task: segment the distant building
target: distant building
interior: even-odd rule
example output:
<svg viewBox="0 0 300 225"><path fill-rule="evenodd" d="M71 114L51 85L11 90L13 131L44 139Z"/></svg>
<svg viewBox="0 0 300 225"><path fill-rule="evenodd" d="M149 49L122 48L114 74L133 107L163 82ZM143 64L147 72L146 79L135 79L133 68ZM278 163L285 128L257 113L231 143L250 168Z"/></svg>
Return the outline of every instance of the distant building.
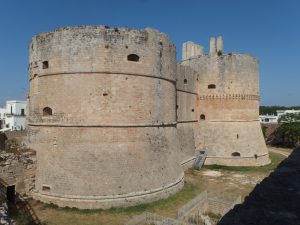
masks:
<svg viewBox="0 0 300 225"><path fill-rule="evenodd" d="M292 109L293 110L279 110L275 111L277 112L278 119L282 116L289 113L290 114L300 113L300 110L296 110Z"/></svg>
<svg viewBox="0 0 300 225"><path fill-rule="evenodd" d="M260 115L259 118L260 122L263 123L278 123L278 121L282 115L289 114L300 113L300 110L296 110L292 109L293 110L278 110L276 111L277 115Z"/></svg>
<svg viewBox="0 0 300 225"><path fill-rule="evenodd" d="M278 123L278 116L274 115L270 115L266 114L268 115L260 115L259 118L260 122L263 123Z"/></svg>
<svg viewBox="0 0 300 225"><path fill-rule="evenodd" d="M5 127L5 122L6 108L0 108L0 130Z"/></svg>
<svg viewBox="0 0 300 225"><path fill-rule="evenodd" d="M0 108L0 128L2 131L11 130L11 131L16 130L24 130L26 125L26 101L21 101L14 100L10 101L6 101L6 108Z"/></svg>

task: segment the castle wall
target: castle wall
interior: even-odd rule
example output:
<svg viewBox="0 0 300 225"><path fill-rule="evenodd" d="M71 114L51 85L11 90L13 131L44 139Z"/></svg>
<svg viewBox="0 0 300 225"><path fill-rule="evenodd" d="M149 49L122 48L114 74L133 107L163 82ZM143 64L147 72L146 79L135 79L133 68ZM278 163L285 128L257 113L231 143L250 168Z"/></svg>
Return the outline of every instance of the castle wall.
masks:
<svg viewBox="0 0 300 225"><path fill-rule="evenodd" d="M183 173L177 158L179 144L176 128L176 67L175 48L166 35L151 29L146 29L141 31L125 29L110 29L99 27L80 27L60 29L50 33L43 33L34 37L30 45L30 58L29 135L30 146L37 151L36 198L63 206L72 206L80 208L108 208L114 206L125 206L143 203L163 198L179 190L183 185ZM52 108L52 116L44 115L42 110L46 107ZM135 61L129 61L127 57L133 53L140 58Z"/></svg>
<svg viewBox="0 0 300 225"><path fill-rule="evenodd" d="M194 70L188 67L181 65L177 65L177 80L176 84L177 92L177 128L178 138L180 145L179 160L185 169L189 167L193 164L196 155L195 140L195 129L197 129L197 124L198 120L197 115L197 108L198 110L197 102L198 74Z"/></svg>
<svg viewBox="0 0 300 225"><path fill-rule="evenodd" d="M248 55L232 54L219 56L206 56L196 59L184 60L181 64L190 66L199 73L199 82L198 91L199 95L198 116L199 120L198 127L198 133L196 143L197 149L206 148L208 152L207 164L240 165L263 165L269 162L267 151L258 120L259 98L258 61L254 58Z"/></svg>

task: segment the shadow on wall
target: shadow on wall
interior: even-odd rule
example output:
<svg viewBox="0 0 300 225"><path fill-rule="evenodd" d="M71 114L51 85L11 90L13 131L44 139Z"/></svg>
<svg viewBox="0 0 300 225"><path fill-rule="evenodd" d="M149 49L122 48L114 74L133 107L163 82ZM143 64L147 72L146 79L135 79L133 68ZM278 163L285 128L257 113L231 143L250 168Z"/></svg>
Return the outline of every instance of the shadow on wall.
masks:
<svg viewBox="0 0 300 225"><path fill-rule="evenodd" d="M218 225L294 225L300 225L300 147L297 147L287 159L280 163L278 167L266 178L259 184L254 189L241 205L237 205L222 218Z"/></svg>
<svg viewBox="0 0 300 225"><path fill-rule="evenodd" d="M0 150L5 150L5 142L7 139L7 135L6 137L5 133L0 133Z"/></svg>

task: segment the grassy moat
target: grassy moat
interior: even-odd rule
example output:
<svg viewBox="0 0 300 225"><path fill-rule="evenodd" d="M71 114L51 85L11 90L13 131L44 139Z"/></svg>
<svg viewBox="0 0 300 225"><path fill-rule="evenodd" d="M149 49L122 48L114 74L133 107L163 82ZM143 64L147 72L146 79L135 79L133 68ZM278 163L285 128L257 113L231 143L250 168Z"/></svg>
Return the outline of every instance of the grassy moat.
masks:
<svg viewBox="0 0 300 225"><path fill-rule="evenodd" d="M160 200L149 204L145 204L137 206L125 208L113 208L105 210L98 209L90 210L81 210L74 208L59 208L55 205L51 204L45 204L34 200L30 200L30 203L43 224L52 225L101 225L120 225L131 219L133 217L140 214L145 211L155 213L164 216L175 218L177 214L177 210L204 190L207 190L211 193L222 193L240 195L243 197L247 196L255 186L258 183L272 172L285 157L281 154L270 152L271 164L259 167L232 167L212 165L210 166L205 166L201 171L189 170L186 172L185 185L182 190L167 199Z"/></svg>

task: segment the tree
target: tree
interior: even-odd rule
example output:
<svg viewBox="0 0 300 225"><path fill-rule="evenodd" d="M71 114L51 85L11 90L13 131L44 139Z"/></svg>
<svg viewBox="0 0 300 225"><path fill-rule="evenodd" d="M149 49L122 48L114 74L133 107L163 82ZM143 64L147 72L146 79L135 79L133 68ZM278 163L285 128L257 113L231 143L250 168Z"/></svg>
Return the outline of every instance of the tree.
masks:
<svg viewBox="0 0 300 225"><path fill-rule="evenodd" d="M300 145L300 113L288 113L282 116L281 116L279 120L280 126L278 129L278 134L281 138L284 143L292 147L296 147L296 146Z"/></svg>

